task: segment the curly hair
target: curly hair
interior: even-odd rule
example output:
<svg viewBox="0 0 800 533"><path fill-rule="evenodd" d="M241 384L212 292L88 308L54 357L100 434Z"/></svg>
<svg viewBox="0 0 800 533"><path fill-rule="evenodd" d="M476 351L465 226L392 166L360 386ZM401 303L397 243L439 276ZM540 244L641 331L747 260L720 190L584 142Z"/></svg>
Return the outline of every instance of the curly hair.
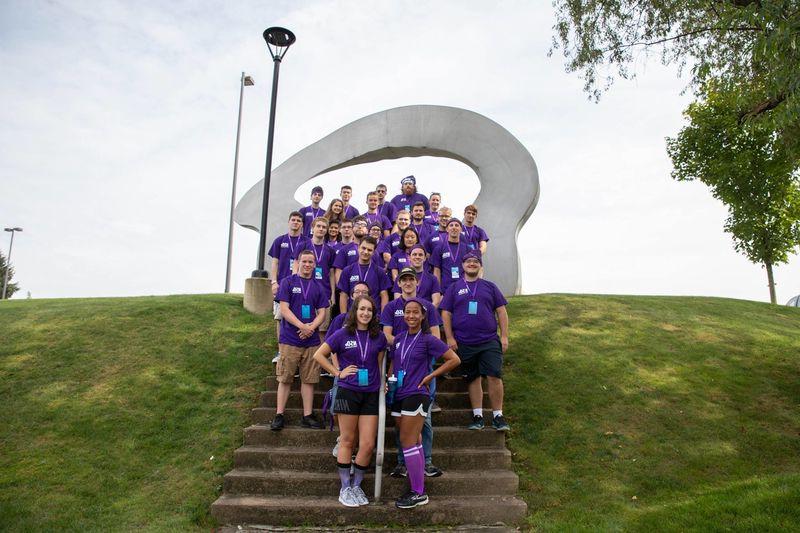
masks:
<svg viewBox="0 0 800 533"><path fill-rule="evenodd" d="M351 305L344 322L344 328L351 334L355 334L358 324L356 314L359 304L364 300L368 301L372 306L373 314L367 327L370 337L376 337L381 331L376 302L369 296L361 295L355 298Z"/></svg>

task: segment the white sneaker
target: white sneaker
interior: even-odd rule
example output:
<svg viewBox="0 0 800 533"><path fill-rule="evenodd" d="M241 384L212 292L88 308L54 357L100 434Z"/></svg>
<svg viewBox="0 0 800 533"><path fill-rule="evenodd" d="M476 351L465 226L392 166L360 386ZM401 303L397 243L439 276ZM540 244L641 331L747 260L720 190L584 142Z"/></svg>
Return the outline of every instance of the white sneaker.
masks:
<svg viewBox="0 0 800 533"><path fill-rule="evenodd" d="M351 487L351 492L354 496L354 498L358 504L362 506L364 505L368 505L369 501L366 495L363 490L360 486Z"/></svg>
<svg viewBox="0 0 800 533"><path fill-rule="evenodd" d="M273 358L271 362L274 364L275 364L279 361L280 355L280 353L277 353L275 357Z"/></svg>
<svg viewBox="0 0 800 533"><path fill-rule="evenodd" d="M332 454L334 457L338 457L339 445L340 441L340 437L337 436L336 443L332 450Z"/></svg>
<svg viewBox="0 0 800 533"><path fill-rule="evenodd" d="M358 507L359 504L354 495L351 487L344 487L340 489L339 502L343 505L349 507Z"/></svg>

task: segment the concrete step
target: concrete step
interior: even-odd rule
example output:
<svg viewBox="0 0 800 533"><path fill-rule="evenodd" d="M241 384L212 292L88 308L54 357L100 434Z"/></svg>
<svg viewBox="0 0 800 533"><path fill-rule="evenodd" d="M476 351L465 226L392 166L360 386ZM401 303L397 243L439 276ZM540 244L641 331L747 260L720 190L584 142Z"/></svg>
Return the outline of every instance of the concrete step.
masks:
<svg viewBox="0 0 800 533"><path fill-rule="evenodd" d="M434 428L449 426L466 427L472 420L472 413L471 409L444 409L440 412L432 414L433 424ZM251 409L251 421L255 424L270 423L274 417L276 409L273 407L261 407ZM303 414L302 409L296 408L287 408L284 412L285 419L287 426L300 427L300 420ZM491 410L484 409L484 423L488 426L486 429L493 431L491 428L491 418L492 414ZM387 419L387 426L393 423L390 416ZM317 417L321 414L319 410L316 411Z"/></svg>
<svg viewBox="0 0 800 533"><path fill-rule="evenodd" d="M470 408L469 397L466 392L437 392L436 397L436 402L443 408ZM275 407L277 404L277 391L265 391L260 394L259 403L259 407ZM302 406L302 399L298 390L290 392L287 408L298 408ZM321 409L327 389L322 390L322 386L318 386L315 392L313 405L315 409ZM484 394L484 405L490 405L488 394Z"/></svg>
<svg viewBox="0 0 800 533"><path fill-rule="evenodd" d="M337 500L338 495L325 498L311 497L288 497L234 496L225 494L214 502L210 511L220 524L260 524L276 526L328 525L383 524L409 525L494 524L501 522L509 525L521 523L526 513L527 507L523 501L514 497L433 497L427 505L405 510L397 509L391 498L399 495L388 495L385 501L355 508L344 507Z"/></svg>
<svg viewBox="0 0 800 533"><path fill-rule="evenodd" d="M252 425L244 429L244 441L245 445L296 446L316 446L333 448L339 431L313 430L294 427L287 427L280 431L271 431L266 425ZM480 448L486 447L505 448L505 434L493 430L471 431L461 427L442 426L444 427L434 427L434 449L463 447ZM387 427L385 438L386 446L394 446L395 440L395 429Z"/></svg>
<svg viewBox="0 0 800 533"><path fill-rule="evenodd" d="M442 392L467 392L467 382L460 378L452 379L443 378L437 380L437 391ZM332 387L333 378L321 377L319 384L315 387L325 392ZM266 381L266 391L277 391L277 382L274 376L267 376ZM297 377L291 385L292 390L300 390L300 383ZM486 390L486 380L483 379L484 390Z"/></svg>
<svg viewBox="0 0 800 533"><path fill-rule="evenodd" d="M330 472L336 460L331 453L331 447L291 446L281 447L258 445L245 445L234 451L234 464L236 468L264 469L269 470L276 469L296 471ZM489 448L438 448L434 439L433 463L446 471L455 470L471 470L477 467L488 470L510 468L511 464L511 453L507 449ZM396 452L393 447L393 443L389 443L391 447L387 446L383 468L387 472L396 465Z"/></svg>
<svg viewBox="0 0 800 533"><path fill-rule="evenodd" d="M277 495L294 497L299 496L309 496L328 497L338 494L341 482L331 463L327 473L283 470L235 469L224 476L224 492L229 495L240 495L244 494L270 496ZM482 470L449 471L436 478L426 478L426 492L431 496L512 496L517 492L519 481L517 475L508 470ZM404 478L392 478L384 471L383 482L383 494L392 495L402 494L408 488L408 480ZM361 486L371 499L374 492L374 473L368 473Z"/></svg>

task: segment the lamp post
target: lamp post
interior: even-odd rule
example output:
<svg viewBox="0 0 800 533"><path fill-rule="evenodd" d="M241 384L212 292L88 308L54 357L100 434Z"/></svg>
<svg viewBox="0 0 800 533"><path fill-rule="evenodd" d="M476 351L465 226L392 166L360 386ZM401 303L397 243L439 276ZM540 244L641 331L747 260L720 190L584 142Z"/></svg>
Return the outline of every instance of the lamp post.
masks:
<svg viewBox="0 0 800 533"><path fill-rule="evenodd" d="M245 86L254 86L254 81L252 77L241 72L239 107L235 150L232 191L229 226L229 237L227 255L226 282L225 283L225 294L230 292L231 267L232 261L232 244L234 224L233 218L235 205L239 150L242 115L243 91Z"/></svg>
<svg viewBox="0 0 800 533"><path fill-rule="evenodd" d="M4 228L4 231L11 233L11 239L10 243L9 250L6 262L6 267L4 277L2 293L2 300L6 299L7 286L8 280L9 271L11 267L10 264L12 251L13 247L14 233L23 231L23 229L19 227L15 227L11 228Z"/></svg>
<svg viewBox="0 0 800 533"><path fill-rule="evenodd" d="M271 174L276 102L280 63L289 48L297 39L292 32L284 28L278 27L272 27L264 30L263 35L274 64L267 147L262 204L262 212L259 243L257 269L252 272L252 278L267 278L270 272L265 269L266 239L268 212L269 193Z"/></svg>

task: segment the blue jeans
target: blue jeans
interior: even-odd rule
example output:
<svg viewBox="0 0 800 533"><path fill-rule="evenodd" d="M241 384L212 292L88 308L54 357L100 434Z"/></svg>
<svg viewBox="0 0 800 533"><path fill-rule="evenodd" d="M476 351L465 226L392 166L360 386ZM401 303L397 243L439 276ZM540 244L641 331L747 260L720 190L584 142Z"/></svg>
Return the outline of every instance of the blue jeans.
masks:
<svg viewBox="0 0 800 533"><path fill-rule="evenodd" d="M433 431L430 407L421 432L422 438L422 443L425 459L425 465L432 464L432 453ZM405 463L404 456L402 452L402 447L400 441L400 437L398 428L396 425L395 438L397 450L397 459L398 465L404 465Z"/></svg>

